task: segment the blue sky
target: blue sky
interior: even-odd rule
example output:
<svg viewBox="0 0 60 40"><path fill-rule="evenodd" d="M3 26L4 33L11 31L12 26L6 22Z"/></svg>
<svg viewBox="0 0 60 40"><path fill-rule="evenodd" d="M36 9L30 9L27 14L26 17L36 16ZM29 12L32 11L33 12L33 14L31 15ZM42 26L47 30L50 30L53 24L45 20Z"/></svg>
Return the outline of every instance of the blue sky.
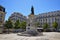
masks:
<svg viewBox="0 0 60 40"><path fill-rule="evenodd" d="M36 15L40 14L41 13L53 11L60 10L60 0L0 0L0 5L4 6L6 9L6 15L5 20L7 20L12 13L15 12L19 12L24 15L27 16L31 13L31 6L33 5L34 6L35 14Z"/></svg>

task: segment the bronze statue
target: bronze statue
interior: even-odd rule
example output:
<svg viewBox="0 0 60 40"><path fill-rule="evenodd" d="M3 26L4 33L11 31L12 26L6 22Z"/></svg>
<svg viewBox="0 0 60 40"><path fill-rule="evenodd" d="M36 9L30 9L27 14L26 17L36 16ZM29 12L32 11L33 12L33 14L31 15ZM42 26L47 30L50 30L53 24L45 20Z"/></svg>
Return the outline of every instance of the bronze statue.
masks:
<svg viewBox="0 0 60 40"><path fill-rule="evenodd" d="M34 7L32 5L31 10L31 14L35 15L34 14Z"/></svg>

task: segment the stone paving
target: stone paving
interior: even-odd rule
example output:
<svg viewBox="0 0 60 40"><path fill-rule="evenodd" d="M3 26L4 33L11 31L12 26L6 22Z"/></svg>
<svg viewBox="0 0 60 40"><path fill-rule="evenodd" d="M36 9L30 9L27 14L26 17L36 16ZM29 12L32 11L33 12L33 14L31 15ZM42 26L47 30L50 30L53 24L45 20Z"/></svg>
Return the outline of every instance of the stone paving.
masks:
<svg viewBox="0 0 60 40"><path fill-rule="evenodd" d="M31 37L25 36L19 36L15 33L16 34L10 33L12 34L0 34L0 40L60 40L60 33L56 32L44 32L43 34L45 35L41 36L29 36Z"/></svg>

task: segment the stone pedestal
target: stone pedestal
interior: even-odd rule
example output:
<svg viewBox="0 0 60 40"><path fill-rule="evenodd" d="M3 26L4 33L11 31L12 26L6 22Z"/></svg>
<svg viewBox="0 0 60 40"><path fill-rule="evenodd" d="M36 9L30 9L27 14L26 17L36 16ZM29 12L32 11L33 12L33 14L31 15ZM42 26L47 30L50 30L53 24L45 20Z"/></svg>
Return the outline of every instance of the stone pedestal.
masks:
<svg viewBox="0 0 60 40"><path fill-rule="evenodd" d="M37 30L35 24L35 19L34 21L35 17L34 15L29 15L28 17L27 24L26 31L35 30Z"/></svg>

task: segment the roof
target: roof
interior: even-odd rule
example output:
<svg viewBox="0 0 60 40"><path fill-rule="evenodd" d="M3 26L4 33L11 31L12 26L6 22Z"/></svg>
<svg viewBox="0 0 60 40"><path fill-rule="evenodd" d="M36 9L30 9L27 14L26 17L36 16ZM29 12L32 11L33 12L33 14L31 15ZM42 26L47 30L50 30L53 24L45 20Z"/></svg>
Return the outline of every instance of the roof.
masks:
<svg viewBox="0 0 60 40"><path fill-rule="evenodd" d="M0 7L0 8L4 8L1 4Z"/></svg>

